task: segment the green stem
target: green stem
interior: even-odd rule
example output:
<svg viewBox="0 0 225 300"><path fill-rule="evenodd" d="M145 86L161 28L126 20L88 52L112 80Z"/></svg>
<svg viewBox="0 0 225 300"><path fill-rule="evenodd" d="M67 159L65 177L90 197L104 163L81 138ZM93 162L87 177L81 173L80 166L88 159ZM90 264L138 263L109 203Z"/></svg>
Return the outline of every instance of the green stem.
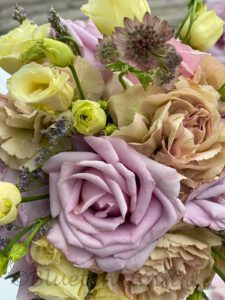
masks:
<svg viewBox="0 0 225 300"><path fill-rule="evenodd" d="M121 72L119 75L119 80L125 91L127 88L127 86L123 78L123 76L127 74L127 72Z"/></svg>
<svg viewBox="0 0 225 300"><path fill-rule="evenodd" d="M72 42L76 53L74 54L81 56L82 56L81 50L80 49L78 45L74 39L72 37L68 36L60 36L62 37L58 37L57 40L64 42L64 41L68 41Z"/></svg>
<svg viewBox="0 0 225 300"><path fill-rule="evenodd" d="M178 38L179 38L181 32L186 22L190 16L191 12L191 10L189 10L186 16L180 25L175 35L176 40Z"/></svg>
<svg viewBox="0 0 225 300"><path fill-rule="evenodd" d="M36 223L32 224L29 226L25 228L11 240L1 252L4 254L6 254L12 249L13 245L21 239L26 233L30 231L35 224Z"/></svg>
<svg viewBox="0 0 225 300"><path fill-rule="evenodd" d="M214 265L213 269L221 278L225 283L225 275L218 267Z"/></svg>
<svg viewBox="0 0 225 300"><path fill-rule="evenodd" d="M222 255L217 249L213 248L212 247L212 252L220 258L221 260L225 261L225 256Z"/></svg>
<svg viewBox="0 0 225 300"><path fill-rule="evenodd" d="M49 197L49 194L43 194L45 195L41 195L29 197L22 197L22 203L32 202L35 201L45 199Z"/></svg>
<svg viewBox="0 0 225 300"><path fill-rule="evenodd" d="M198 0L195 0L192 7L191 8L190 22L188 28L187 32L183 40L184 43L188 43L190 39L191 35L191 30L193 25L194 19L195 14L197 9Z"/></svg>
<svg viewBox="0 0 225 300"><path fill-rule="evenodd" d="M28 248L31 241L32 241L38 232L41 228L42 227L46 224L51 220L51 217L47 217L43 219L38 221L38 222L34 228L32 232L29 236L24 242L24 243Z"/></svg>
<svg viewBox="0 0 225 300"><path fill-rule="evenodd" d="M82 100L86 99L85 98L80 82L76 71L74 65L70 65L69 67L72 73L77 86L81 101Z"/></svg>

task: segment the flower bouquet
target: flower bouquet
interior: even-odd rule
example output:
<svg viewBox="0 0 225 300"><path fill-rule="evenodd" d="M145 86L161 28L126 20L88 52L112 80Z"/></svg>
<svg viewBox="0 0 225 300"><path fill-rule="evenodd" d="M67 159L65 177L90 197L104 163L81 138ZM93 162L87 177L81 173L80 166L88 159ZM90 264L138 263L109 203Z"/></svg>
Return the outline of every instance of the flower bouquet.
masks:
<svg viewBox="0 0 225 300"><path fill-rule="evenodd" d="M88 4L82 6L81 11L90 18L89 22L64 20L51 8L49 15L49 23L39 26L31 21L22 7L15 6L14 17L21 25L0 38L0 67L10 74L6 84L7 94L0 97L0 276L6 275L9 265L14 264L6 279L20 280L19 299L133 300L154 300L207 299L203 289L208 288L215 274L225 280L225 119L225 66L206 51L222 36L224 21L213 11L208 10L201 0L190 0L187 14L176 33L170 25L152 14L146 0L90 0Z"/></svg>

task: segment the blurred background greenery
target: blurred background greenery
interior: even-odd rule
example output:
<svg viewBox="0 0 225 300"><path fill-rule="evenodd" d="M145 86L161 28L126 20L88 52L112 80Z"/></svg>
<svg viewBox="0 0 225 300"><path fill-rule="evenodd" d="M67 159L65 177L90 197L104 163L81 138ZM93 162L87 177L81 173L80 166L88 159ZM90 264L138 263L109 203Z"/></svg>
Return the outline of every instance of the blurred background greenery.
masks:
<svg viewBox="0 0 225 300"><path fill-rule="evenodd" d="M6 33L8 31L13 27L18 26L16 22L12 20L11 16L13 11L13 7L15 3L17 3L25 7L29 15L34 21L38 23L42 23L46 22L49 9L52 5L63 18L75 20L85 18L82 14L79 9L81 5L86 4L89 0L16 0L0 0L0 34ZM172 25L176 26L184 16L188 0L149 0L149 1L153 15L157 15L170 22Z"/></svg>

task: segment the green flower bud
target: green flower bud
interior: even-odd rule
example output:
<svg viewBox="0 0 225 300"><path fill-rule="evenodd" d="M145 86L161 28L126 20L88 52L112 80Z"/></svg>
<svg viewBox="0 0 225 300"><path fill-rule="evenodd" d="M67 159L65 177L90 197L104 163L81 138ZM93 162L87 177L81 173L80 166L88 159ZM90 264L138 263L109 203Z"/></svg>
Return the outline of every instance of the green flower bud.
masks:
<svg viewBox="0 0 225 300"><path fill-rule="evenodd" d="M108 107L108 102L104 100L99 100L98 103L99 103L101 108L105 111L107 111Z"/></svg>
<svg viewBox="0 0 225 300"><path fill-rule="evenodd" d="M118 129L118 127L114 124L107 124L106 128L104 130L105 135L110 136L112 134L114 134L112 133Z"/></svg>
<svg viewBox="0 0 225 300"><path fill-rule="evenodd" d="M25 244L21 243L15 243L12 248L9 255L9 259L13 261L14 262L15 262L19 260L27 254L29 250L27 246Z"/></svg>
<svg viewBox="0 0 225 300"><path fill-rule="evenodd" d="M78 132L84 135L93 135L98 133L105 128L107 119L106 115L104 111L101 107L99 103L87 100L77 100L73 105L72 111L73 117L74 126Z"/></svg>
<svg viewBox="0 0 225 300"><path fill-rule="evenodd" d="M36 61L42 58L47 57L50 62L54 65L61 67L66 67L73 64L74 60L74 55L72 51L69 46L59 41L48 38L44 38L41 40L39 40L33 45L27 51L22 54L20 58L24 65L32 61Z"/></svg>
<svg viewBox="0 0 225 300"><path fill-rule="evenodd" d="M43 51L46 56L51 63L57 66L62 67L66 67L73 64L74 60L74 55L72 51L69 46L59 41L54 40L49 38L45 38L42 40L43 46Z"/></svg>
<svg viewBox="0 0 225 300"><path fill-rule="evenodd" d="M0 253L0 277L6 274L7 273L7 269L9 261L9 260L4 254Z"/></svg>

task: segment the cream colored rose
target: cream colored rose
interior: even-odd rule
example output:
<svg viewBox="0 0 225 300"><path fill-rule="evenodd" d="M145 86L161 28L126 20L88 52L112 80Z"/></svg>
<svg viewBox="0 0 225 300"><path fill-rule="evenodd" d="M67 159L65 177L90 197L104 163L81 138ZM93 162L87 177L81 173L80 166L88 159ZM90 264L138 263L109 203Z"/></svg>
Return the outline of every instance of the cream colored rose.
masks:
<svg viewBox="0 0 225 300"><path fill-rule="evenodd" d="M16 107L13 103L9 102L8 98L0 94L0 159L13 169L19 169L21 165L27 164L30 166L32 159L36 155L42 141L42 137L40 131L44 128L48 127L55 119L51 117L33 110L25 109L21 107Z"/></svg>
<svg viewBox="0 0 225 300"><path fill-rule="evenodd" d="M38 263L37 273L39 280L35 285L30 288L30 291L36 295L43 298L47 300L52 298L60 300L83 300L87 296L88 292L87 282L89 271L84 269L80 269L75 267L63 257L63 256L57 249L53 249L53 246L48 243L43 237L42 239L33 243L31 249L32 258Z"/></svg>
<svg viewBox="0 0 225 300"><path fill-rule="evenodd" d="M152 87L148 91L144 91L141 86L136 86L128 88L124 93L112 96L109 100L110 111L114 121L119 126L119 130L112 135L117 136L125 140L134 148L138 151L162 163L176 168L181 175L185 183L193 188L201 182L212 180L223 171L225 164L225 123L221 118L218 110L220 94L211 86L207 85L200 86L191 81L182 78L176 84L176 90L166 93L165 91Z"/></svg>
<svg viewBox="0 0 225 300"><path fill-rule="evenodd" d="M193 230L166 234L159 242L148 261L146 261L145 265L135 273L131 274L124 274L112 273L107 275L110 287L114 289L117 293L121 292L121 285L123 291L124 289L131 300L138 296L138 300L179 300L184 298L193 293L197 285L203 286L207 281L211 275L213 264L213 260L211 254L211 247L220 245L222 240L206 229L191 229Z"/></svg>
<svg viewBox="0 0 225 300"><path fill-rule="evenodd" d="M69 74L65 72L53 67L45 66L34 63L29 64L24 66L17 72L8 80L7 85L10 97L13 101L22 105L27 105L41 111L46 111L50 113L57 113L66 111L71 104L73 97L74 93L72 83L70 82L70 78Z"/></svg>
<svg viewBox="0 0 225 300"><path fill-rule="evenodd" d="M17 217L17 207L21 201L22 200L21 195L19 191L16 186L10 183L4 182L0 182L0 226L6 225L11 223L15 221Z"/></svg>
<svg viewBox="0 0 225 300"><path fill-rule="evenodd" d="M0 67L12 74L18 70L23 64L21 59L21 55L30 48L34 44L36 40L44 38L48 36L50 32L50 24L45 24L41 26L37 26L36 24L32 24L29 20L25 20L20 26L11 31L7 34L0 37Z"/></svg>

